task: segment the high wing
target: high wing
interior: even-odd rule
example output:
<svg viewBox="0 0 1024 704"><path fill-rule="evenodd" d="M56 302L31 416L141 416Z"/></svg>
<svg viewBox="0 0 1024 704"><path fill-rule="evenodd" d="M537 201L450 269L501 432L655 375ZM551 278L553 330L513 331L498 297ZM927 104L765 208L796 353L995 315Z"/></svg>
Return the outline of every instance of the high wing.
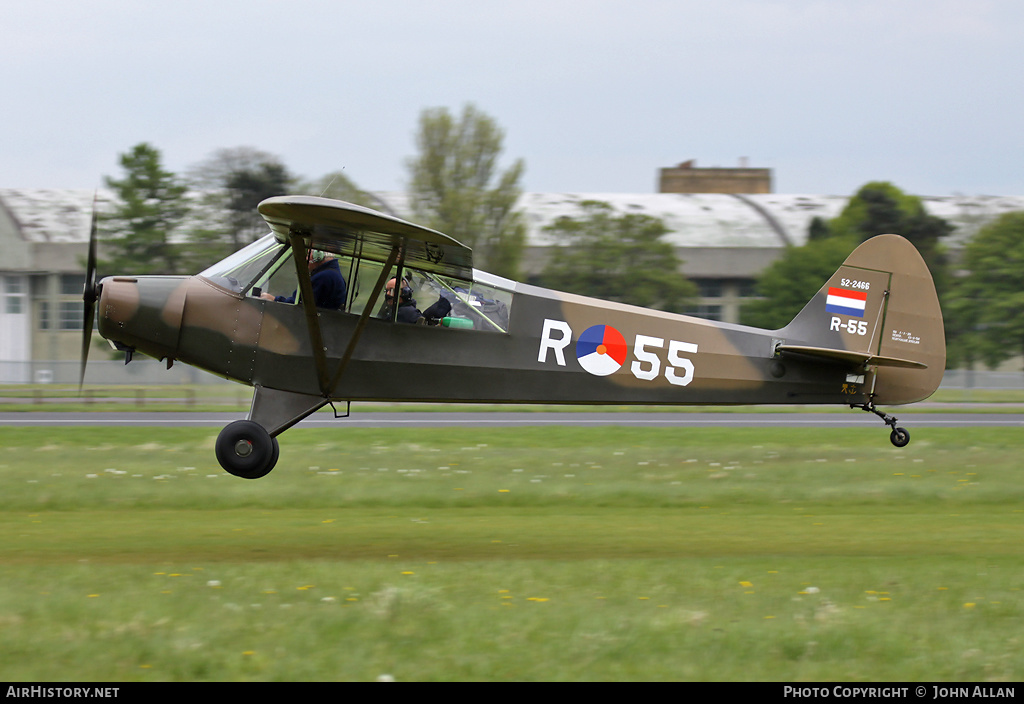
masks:
<svg viewBox="0 0 1024 704"><path fill-rule="evenodd" d="M279 196L264 200L257 208L280 242L288 242L295 234L309 239L308 247L385 264L397 250L399 261L405 266L436 274L472 281L472 249L443 233L350 203L310 196Z"/></svg>

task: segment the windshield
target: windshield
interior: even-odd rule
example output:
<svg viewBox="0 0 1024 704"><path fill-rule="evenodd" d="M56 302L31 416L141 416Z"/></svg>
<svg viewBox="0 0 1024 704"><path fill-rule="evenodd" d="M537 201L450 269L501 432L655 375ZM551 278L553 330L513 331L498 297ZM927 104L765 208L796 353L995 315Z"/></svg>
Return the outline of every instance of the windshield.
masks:
<svg viewBox="0 0 1024 704"><path fill-rule="evenodd" d="M277 261L281 258L288 249L287 245L276 240L273 234L268 234L203 271L198 275L206 278L219 285L238 293L246 291Z"/></svg>
<svg viewBox="0 0 1024 704"><path fill-rule="evenodd" d="M419 301L425 307L438 297L447 299L453 306L449 317L463 322L458 327L495 332L507 332L512 301L512 296L510 292L478 282L471 282L424 272L410 272L409 280L420 297Z"/></svg>

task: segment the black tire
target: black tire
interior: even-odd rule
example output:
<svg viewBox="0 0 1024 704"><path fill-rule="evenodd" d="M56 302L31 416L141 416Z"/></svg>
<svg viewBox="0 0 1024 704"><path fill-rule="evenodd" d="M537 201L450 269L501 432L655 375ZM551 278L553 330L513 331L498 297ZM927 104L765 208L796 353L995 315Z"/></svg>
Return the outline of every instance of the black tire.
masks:
<svg viewBox="0 0 1024 704"><path fill-rule="evenodd" d="M903 448L910 442L910 435L908 431L901 427L894 427L890 436L891 443L896 447Z"/></svg>
<svg viewBox="0 0 1024 704"><path fill-rule="evenodd" d="M263 477L273 469L279 456L279 446L276 438L272 438L262 426L252 421L240 420L231 423L222 430L218 437L215 449L217 458L222 467L232 475L248 479L255 479Z"/></svg>

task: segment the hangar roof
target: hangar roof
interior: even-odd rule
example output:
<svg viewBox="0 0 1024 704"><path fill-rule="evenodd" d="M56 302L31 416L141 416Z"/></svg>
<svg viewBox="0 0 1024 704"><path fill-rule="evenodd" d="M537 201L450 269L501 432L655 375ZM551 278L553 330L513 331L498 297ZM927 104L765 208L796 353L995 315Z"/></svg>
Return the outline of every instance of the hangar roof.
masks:
<svg viewBox="0 0 1024 704"><path fill-rule="evenodd" d="M526 193L520 198L519 208L527 213L529 244L541 247L554 244L544 228L561 217L578 215L581 203L589 199L608 202L617 212L646 214L662 218L671 231L667 238L679 248L780 248L788 244L801 245L806 241L808 226L814 217L831 218L837 216L849 199L845 196L782 194L734 195L715 194ZM101 211L110 208L114 196L110 191L38 189L0 189L0 203L19 225L23 239L38 243L87 243L94 193ZM949 244L956 249L981 227L1005 212L1024 210L1024 196L962 196L932 197L922 196L928 213L944 218L957 227ZM406 193L382 192L373 194L403 219L413 218Z"/></svg>

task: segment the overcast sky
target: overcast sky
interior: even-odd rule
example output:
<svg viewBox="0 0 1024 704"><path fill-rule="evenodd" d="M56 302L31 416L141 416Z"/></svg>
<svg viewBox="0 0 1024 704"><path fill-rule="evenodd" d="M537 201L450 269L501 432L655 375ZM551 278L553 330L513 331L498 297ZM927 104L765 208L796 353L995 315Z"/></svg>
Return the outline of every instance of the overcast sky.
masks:
<svg viewBox="0 0 1024 704"><path fill-rule="evenodd" d="M734 166L745 156L751 166L773 168L776 192L849 195L869 180L888 180L917 195L1024 195L1024 5L1020 0L494 0L285 0L139 2L135 0L0 0L0 188L94 188L119 171L116 155L145 140L162 151L166 167L180 173L222 147L250 146L277 155L294 173L311 179L339 169L366 190L404 190L418 118L423 108L477 105L506 131L504 163L525 159L524 190L537 192L646 193L656 190L657 170L693 158L699 166Z"/></svg>

